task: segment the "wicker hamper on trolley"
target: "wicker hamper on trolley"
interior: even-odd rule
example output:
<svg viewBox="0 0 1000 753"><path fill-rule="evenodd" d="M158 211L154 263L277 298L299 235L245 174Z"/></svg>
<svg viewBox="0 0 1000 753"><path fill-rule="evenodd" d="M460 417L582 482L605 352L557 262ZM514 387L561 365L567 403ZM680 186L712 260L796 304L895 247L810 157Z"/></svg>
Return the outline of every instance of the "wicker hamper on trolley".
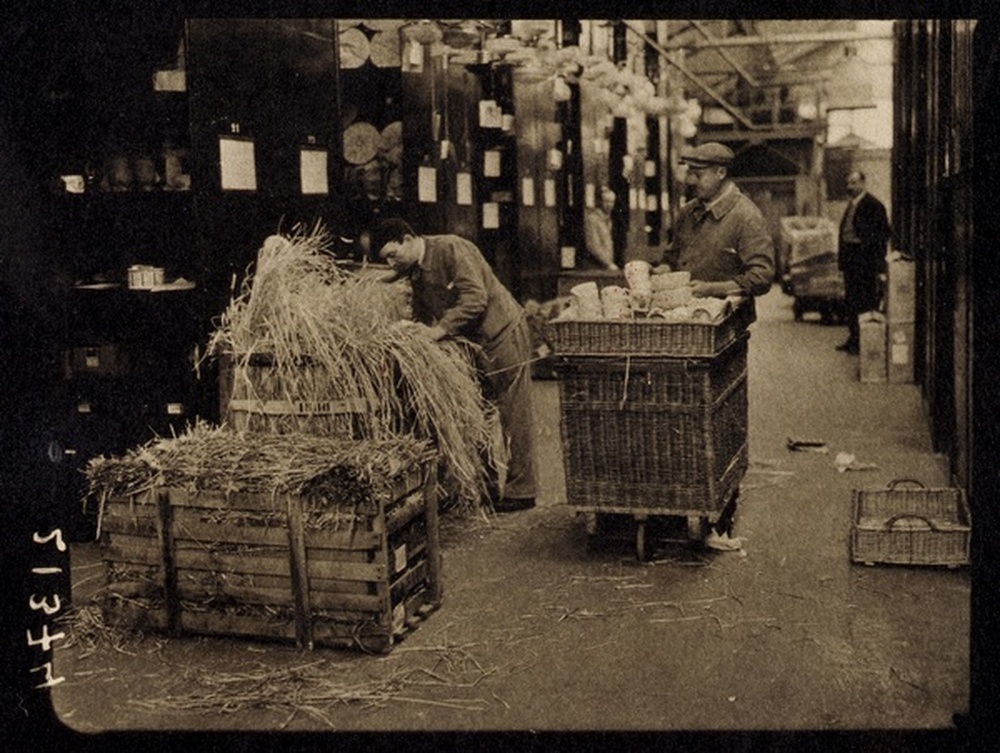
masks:
<svg viewBox="0 0 1000 753"><path fill-rule="evenodd" d="M747 336L745 332L713 358L565 357L558 361L561 408L561 430L566 471L567 499L574 506L617 510L646 508L675 515L703 515L716 513L736 490L747 466Z"/></svg>

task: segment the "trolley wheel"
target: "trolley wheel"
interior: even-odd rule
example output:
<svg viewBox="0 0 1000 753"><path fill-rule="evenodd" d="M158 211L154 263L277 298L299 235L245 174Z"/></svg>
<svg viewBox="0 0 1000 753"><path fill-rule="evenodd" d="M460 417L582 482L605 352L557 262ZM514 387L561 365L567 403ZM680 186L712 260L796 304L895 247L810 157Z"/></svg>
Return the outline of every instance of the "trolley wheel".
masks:
<svg viewBox="0 0 1000 753"><path fill-rule="evenodd" d="M802 320L805 311L805 307L803 303L800 299L796 298L793 302L793 316L795 321L797 322Z"/></svg>
<svg viewBox="0 0 1000 753"><path fill-rule="evenodd" d="M686 517L687 527L687 534L689 541L698 541L703 540L707 532L708 524L708 518L704 516L691 515Z"/></svg>

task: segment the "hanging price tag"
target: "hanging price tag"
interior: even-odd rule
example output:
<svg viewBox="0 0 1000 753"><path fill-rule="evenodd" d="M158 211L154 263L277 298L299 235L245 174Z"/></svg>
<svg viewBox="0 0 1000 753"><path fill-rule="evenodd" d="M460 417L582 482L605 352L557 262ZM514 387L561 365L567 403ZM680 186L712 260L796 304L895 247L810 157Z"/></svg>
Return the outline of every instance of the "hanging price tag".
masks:
<svg viewBox="0 0 1000 753"><path fill-rule="evenodd" d="M499 228L499 204L495 202L488 202L483 204L483 229L495 229Z"/></svg>
<svg viewBox="0 0 1000 753"><path fill-rule="evenodd" d="M325 150L302 148L300 152L300 179L301 191L303 195L324 195L329 193L327 162L329 157Z"/></svg>
<svg viewBox="0 0 1000 753"><path fill-rule="evenodd" d="M501 156L499 151L495 150L488 150L483 152L483 171L484 177L499 177L501 173Z"/></svg>
<svg viewBox="0 0 1000 753"><path fill-rule="evenodd" d="M562 269L571 269L575 267L576 252L576 248L572 246L563 246L560 250L560 261Z"/></svg>
<svg viewBox="0 0 1000 753"><path fill-rule="evenodd" d="M440 142L440 158L444 160L448 159L449 154L451 145L449 140L445 139Z"/></svg>
<svg viewBox="0 0 1000 753"><path fill-rule="evenodd" d="M556 184L555 180L551 178L547 178L544 183L544 201L546 207L552 207L556 206Z"/></svg>
<svg viewBox="0 0 1000 753"><path fill-rule="evenodd" d="M523 177L521 182L522 194L522 206L531 207L535 205L535 187L534 180L530 177Z"/></svg>
<svg viewBox="0 0 1000 753"><path fill-rule="evenodd" d="M465 171L456 173L456 203L461 206L468 206L473 204L472 178L471 173Z"/></svg>
<svg viewBox="0 0 1000 753"><path fill-rule="evenodd" d="M645 160L644 167L644 173L645 177L655 177L656 173L656 164L654 160Z"/></svg>
<svg viewBox="0 0 1000 753"><path fill-rule="evenodd" d="M502 127L502 112L499 106L495 100L481 100L479 104L479 125L483 128L498 128Z"/></svg>
<svg viewBox="0 0 1000 753"><path fill-rule="evenodd" d="M596 186L592 183L589 182L585 184L585 206L588 208L594 208L596 205Z"/></svg>
<svg viewBox="0 0 1000 753"><path fill-rule="evenodd" d="M437 199L436 168L429 166L420 166L418 170L418 198L420 202L429 203L434 203Z"/></svg>
<svg viewBox="0 0 1000 753"><path fill-rule="evenodd" d="M629 208L635 210L638 206L638 191L634 188L629 188Z"/></svg>
<svg viewBox="0 0 1000 753"><path fill-rule="evenodd" d="M423 60L423 47L421 43L411 40L408 58L409 65L422 70Z"/></svg>
<svg viewBox="0 0 1000 753"><path fill-rule="evenodd" d="M656 212L658 209L658 204L657 197L654 193L646 196L646 210L650 212Z"/></svg>

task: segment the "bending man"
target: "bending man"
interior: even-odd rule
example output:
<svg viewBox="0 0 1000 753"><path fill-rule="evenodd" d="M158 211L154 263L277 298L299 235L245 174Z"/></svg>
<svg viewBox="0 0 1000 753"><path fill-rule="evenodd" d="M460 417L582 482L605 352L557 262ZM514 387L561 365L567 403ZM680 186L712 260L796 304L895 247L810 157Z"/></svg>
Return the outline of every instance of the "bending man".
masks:
<svg viewBox="0 0 1000 753"><path fill-rule="evenodd" d="M484 374L491 396L497 403L505 440L509 443L510 457L503 499L494 501L493 506L498 513L534 508L537 488L530 375L531 346L529 330L523 309L499 280L478 248L471 242L457 235L418 235L403 219L391 218L383 221L374 229L372 249L397 272L397 277L408 277L412 286L412 304L414 318L430 327L432 337L439 340L449 336L461 336L481 346L485 354Z"/></svg>

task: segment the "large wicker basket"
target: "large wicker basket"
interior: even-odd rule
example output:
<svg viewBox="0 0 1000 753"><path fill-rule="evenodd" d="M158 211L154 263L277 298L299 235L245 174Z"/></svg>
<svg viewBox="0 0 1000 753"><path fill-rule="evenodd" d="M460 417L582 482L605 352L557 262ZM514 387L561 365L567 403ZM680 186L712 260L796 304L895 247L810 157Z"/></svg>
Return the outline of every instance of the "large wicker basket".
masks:
<svg viewBox="0 0 1000 753"><path fill-rule="evenodd" d="M670 322L660 319L606 320L564 320L547 322L555 355L623 355L709 358L717 355L740 337L756 317L753 299L738 304L730 315L720 322Z"/></svg>
<svg viewBox="0 0 1000 753"><path fill-rule="evenodd" d="M612 511L645 511L655 514L712 516L721 510L738 487L747 466L747 338L745 334L712 359L563 357L556 362L560 381L561 424L568 502L576 507Z"/></svg>
<svg viewBox="0 0 1000 753"><path fill-rule="evenodd" d="M899 479L880 489L860 489L853 492L853 517L850 541L852 561L866 564L885 563L915 565L941 565L956 567L969 564L971 521L963 490L956 488L927 488L921 482L908 479Z"/></svg>

